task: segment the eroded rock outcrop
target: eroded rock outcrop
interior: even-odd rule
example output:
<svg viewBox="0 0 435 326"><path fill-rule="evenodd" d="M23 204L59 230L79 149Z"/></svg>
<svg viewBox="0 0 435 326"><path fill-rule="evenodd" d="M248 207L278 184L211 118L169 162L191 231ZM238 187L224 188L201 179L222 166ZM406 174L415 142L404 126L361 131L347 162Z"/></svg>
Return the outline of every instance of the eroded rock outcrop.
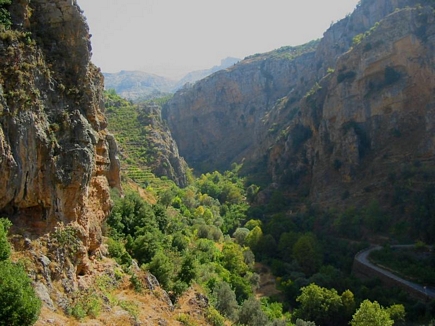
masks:
<svg viewBox="0 0 435 326"><path fill-rule="evenodd" d="M11 3L12 29L0 33L0 213L13 221L15 230L31 240L46 236L67 226L74 229L74 236L79 240L73 273L81 274L86 272L89 256L99 249L102 240L101 225L111 207L109 187L119 187L119 162L116 156L116 142L107 130L107 123L103 111L103 82L101 72L90 62L91 52L88 28L79 8L73 0L37 1L19 0Z"/></svg>

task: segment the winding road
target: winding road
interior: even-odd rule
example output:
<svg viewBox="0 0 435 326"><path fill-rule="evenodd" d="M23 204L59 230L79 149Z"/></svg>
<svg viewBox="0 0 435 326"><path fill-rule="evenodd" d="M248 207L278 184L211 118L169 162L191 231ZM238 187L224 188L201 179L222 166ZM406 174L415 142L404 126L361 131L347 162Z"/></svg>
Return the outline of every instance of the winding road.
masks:
<svg viewBox="0 0 435 326"><path fill-rule="evenodd" d="M379 267L369 261L368 257L372 251L379 250L383 248L380 246L374 246L360 252L356 254L355 259L356 260L367 267L380 273L391 279L404 285L418 292L424 296L432 299L435 298L435 288L423 286L409 281L397 276L389 271ZM398 245L390 247L394 248L407 248L415 246L413 245Z"/></svg>

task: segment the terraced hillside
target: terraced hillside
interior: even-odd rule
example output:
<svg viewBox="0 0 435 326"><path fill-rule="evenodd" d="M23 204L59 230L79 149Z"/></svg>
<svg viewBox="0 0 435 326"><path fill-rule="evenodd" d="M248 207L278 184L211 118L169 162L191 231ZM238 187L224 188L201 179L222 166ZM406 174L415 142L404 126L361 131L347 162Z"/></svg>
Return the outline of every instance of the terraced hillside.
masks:
<svg viewBox="0 0 435 326"><path fill-rule="evenodd" d="M179 157L177 147L171 136L169 131L163 123L161 117L160 110L160 106L154 103L146 103L134 104L120 97L113 91L109 91L105 93L106 99L106 114L109 121L110 130L114 133L118 142L119 150L121 157L121 169L123 170L124 178L128 178L142 186L154 189L158 192L168 186L168 180L171 180L180 186L185 186L187 182L186 173L186 164L183 159Z"/></svg>

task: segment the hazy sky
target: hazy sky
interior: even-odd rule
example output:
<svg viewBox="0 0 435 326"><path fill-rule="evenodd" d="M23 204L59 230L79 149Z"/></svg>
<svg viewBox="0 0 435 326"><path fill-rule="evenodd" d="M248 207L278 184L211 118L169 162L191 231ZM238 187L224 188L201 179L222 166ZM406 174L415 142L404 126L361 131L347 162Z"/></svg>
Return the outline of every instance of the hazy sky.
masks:
<svg viewBox="0 0 435 326"><path fill-rule="evenodd" d="M89 23L93 50L93 62L105 72L117 72L121 70L140 70L165 76L179 76L190 71L208 68L220 64L220 60L230 56L241 58L257 53L265 52L287 45L298 45L320 37L333 21L339 20L354 9L359 0L218 0L77 0Z"/></svg>

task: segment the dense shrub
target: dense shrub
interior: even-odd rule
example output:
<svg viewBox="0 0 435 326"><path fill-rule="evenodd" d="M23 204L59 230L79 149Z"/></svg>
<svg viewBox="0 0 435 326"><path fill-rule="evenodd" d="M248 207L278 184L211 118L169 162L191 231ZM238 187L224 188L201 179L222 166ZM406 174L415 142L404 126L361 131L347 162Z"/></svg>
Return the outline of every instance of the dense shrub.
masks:
<svg viewBox="0 0 435 326"><path fill-rule="evenodd" d="M266 314L262 311L260 302L251 296L250 298L245 301L242 306L240 310L238 321L241 325L251 326L266 325L268 321Z"/></svg>
<svg viewBox="0 0 435 326"><path fill-rule="evenodd" d="M371 302L368 300L364 300L357 311L354 315L352 320L350 324L353 326L390 326L394 324L394 321L392 321L389 314L382 306L381 307L377 301Z"/></svg>
<svg viewBox="0 0 435 326"><path fill-rule="evenodd" d="M11 19L11 17L8 8L11 3L11 0L0 0L0 25L2 25L6 28L10 28L12 24Z"/></svg>
<svg viewBox="0 0 435 326"><path fill-rule="evenodd" d="M10 261L0 261L0 325L11 326L33 325L36 321L40 312L41 304L32 287L31 282L23 267L19 265L11 263Z"/></svg>
<svg viewBox="0 0 435 326"><path fill-rule="evenodd" d="M7 231L10 225L10 224L9 220L2 218L0 220L0 261L3 261L9 258L11 251L10 245L7 239Z"/></svg>
<svg viewBox="0 0 435 326"><path fill-rule="evenodd" d="M0 325L6 325L10 326L19 325L33 325L37 320L41 306L41 302L36 295L31 285L31 282L23 267L19 265L11 263L8 259L11 253L11 249L7 239L7 231L10 226L10 221L4 219L0 219L0 306Z"/></svg>
<svg viewBox="0 0 435 326"><path fill-rule="evenodd" d="M213 295L215 302L215 308L223 315L232 320L235 320L237 316L238 304L236 300L236 296L234 292L226 282L221 282L215 286L213 291Z"/></svg>

